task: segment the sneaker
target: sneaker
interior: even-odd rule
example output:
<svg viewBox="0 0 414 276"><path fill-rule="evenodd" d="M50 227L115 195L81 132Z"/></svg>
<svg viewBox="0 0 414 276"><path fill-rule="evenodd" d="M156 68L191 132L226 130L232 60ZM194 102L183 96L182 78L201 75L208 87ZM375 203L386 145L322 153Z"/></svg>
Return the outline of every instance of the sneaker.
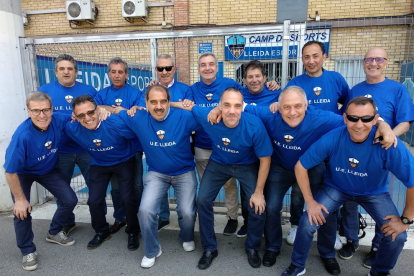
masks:
<svg viewBox="0 0 414 276"><path fill-rule="evenodd" d="M46 239L46 241L53 243L56 243L63 246L70 246L74 244L75 244L75 240L69 237L62 231L61 231L56 234L57 235L52 235L48 232Z"/></svg>
<svg viewBox="0 0 414 276"><path fill-rule="evenodd" d="M304 268L300 268L294 265L295 264L290 264L290 266L280 275L283 276L289 276L289 275L293 276L297 276L304 275L306 271L306 269Z"/></svg>
<svg viewBox="0 0 414 276"><path fill-rule="evenodd" d="M241 227L237 233L237 237L246 237L247 235L247 223L244 223Z"/></svg>
<svg viewBox="0 0 414 276"><path fill-rule="evenodd" d="M293 245L295 240L297 230L297 226L292 226L288 235L286 239L287 244L289 245Z"/></svg>
<svg viewBox="0 0 414 276"><path fill-rule="evenodd" d="M170 220L164 221L160 219L158 221L158 232L169 225L170 222L168 221Z"/></svg>
<svg viewBox="0 0 414 276"><path fill-rule="evenodd" d="M149 268L153 266L155 263L155 259L161 255L162 253L161 247L160 246L160 250L156 257L150 258L146 258L148 257L144 256L141 262L141 267L145 268Z"/></svg>
<svg viewBox="0 0 414 276"><path fill-rule="evenodd" d="M32 252L34 253L30 253L24 256L23 255L22 264L22 268L27 271L31 271L36 269L38 268L37 257L37 252Z"/></svg>
<svg viewBox="0 0 414 276"><path fill-rule="evenodd" d="M364 267L371 269L372 262L373 262L376 256L377 250L377 249L372 247L370 252L367 254L366 254L363 264Z"/></svg>
<svg viewBox="0 0 414 276"><path fill-rule="evenodd" d="M225 227L223 233L223 235L231 235L235 233L237 231L238 221L237 219L229 219L226 226Z"/></svg>
<svg viewBox="0 0 414 276"><path fill-rule="evenodd" d="M195 245L194 241L189 241L191 242L185 242L182 244L183 246L184 251L189 252L194 251L195 249Z"/></svg>
<svg viewBox="0 0 414 276"><path fill-rule="evenodd" d="M70 236L69 235L72 231L76 229L76 223L74 223L70 225L65 225L62 230L62 232L64 232L66 236Z"/></svg>
<svg viewBox="0 0 414 276"><path fill-rule="evenodd" d="M334 245L336 251L338 251L342 249L343 245L343 244L338 233L336 235L335 247Z"/></svg>
<svg viewBox="0 0 414 276"><path fill-rule="evenodd" d="M343 259L347 260L353 257L354 252L359 249L359 243L355 242L351 241L353 240L348 240L347 242L339 252L339 257Z"/></svg>

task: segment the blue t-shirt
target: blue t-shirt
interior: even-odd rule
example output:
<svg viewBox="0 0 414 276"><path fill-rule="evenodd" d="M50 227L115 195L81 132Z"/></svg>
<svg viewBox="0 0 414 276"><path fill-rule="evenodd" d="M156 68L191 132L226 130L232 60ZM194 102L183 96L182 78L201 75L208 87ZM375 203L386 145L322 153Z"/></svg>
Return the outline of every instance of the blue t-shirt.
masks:
<svg viewBox="0 0 414 276"><path fill-rule="evenodd" d="M288 170L293 171L296 163L306 150L315 142L328 132L344 124L343 117L334 113L317 108L311 105L309 105L303 120L298 126L292 128L282 119L282 115L278 112L274 114L270 112L268 107L256 107L249 105L245 107L245 112L251 113L262 119L268 133L272 139L274 148L274 152L272 156L272 161L277 164L279 164Z"/></svg>
<svg viewBox="0 0 414 276"><path fill-rule="evenodd" d="M330 159L324 176L326 184L347 194L354 195L375 195L389 192L387 188L389 170L407 187L414 187L414 158L404 144L398 138L398 144L396 148L392 147L386 150L379 144L372 145L376 129L375 125L372 129L367 140L362 143L354 143L351 139L346 125L327 134L311 146L299 160L305 169L311 168L326 159Z"/></svg>
<svg viewBox="0 0 414 276"><path fill-rule="evenodd" d="M159 121L153 118L150 113L138 109L134 117L130 117L124 110L118 114L128 127L133 130L140 140L145 152L147 163L149 167L148 171L154 171L171 176L175 176L183 174L195 168L194 157L191 152L190 136L193 131L201 128L193 117L192 113L184 110L171 108L168 115L163 121Z"/></svg>
<svg viewBox="0 0 414 276"><path fill-rule="evenodd" d="M6 151L4 168L7 173L28 174L40 176L45 174L57 167L58 153L57 155L58 149L60 152L60 144L64 128L66 122L70 120L70 116L65 114L53 113L50 125L46 131L40 131L35 128L31 119L29 118L24 121L17 129L13 135L10 143Z"/></svg>
<svg viewBox="0 0 414 276"><path fill-rule="evenodd" d="M331 111L337 114L341 114L340 110L338 110L337 102L344 103L348 97L349 91L349 87L342 75L336 72L323 69L322 75L318 77L310 77L305 73L292 79L287 85L286 87L295 85L301 87L306 93L309 105L314 105L319 108L325 110Z"/></svg>
<svg viewBox="0 0 414 276"><path fill-rule="evenodd" d="M171 98L170 102L177 102L180 100L184 101L186 99L193 100L192 91L191 93L190 87L186 84L180 82L174 81L174 84L170 87L168 89L170 92ZM145 101L145 97L144 94L138 106L145 107L146 105Z"/></svg>
<svg viewBox="0 0 414 276"><path fill-rule="evenodd" d="M376 104L379 115L389 124L392 129L399 124L403 122L410 122L414 121L414 107L407 89L404 85L395 81L386 78L384 81L376 84L369 84L365 81L358 84L352 88L347 101L344 106L346 108L348 102L352 99L358 96L364 96L372 98Z"/></svg>
<svg viewBox="0 0 414 276"><path fill-rule="evenodd" d="M242 86L234 80L226 78L217 78L214 82L208 85L201 81L193 84L190 88L192 93L194 102L201 107L216 107L219 103L222 92L229 88L234 87L240 91L244 90ZM203 130L200 130L195 133L195 146L199 148L208 149L212 149L212 142L207 133Z"/></svg>
<svg viewBox="0 0 414 276"><path fill-rule="evenodd" d="M132 141L137 140L136 134L130 130L118 116L112 115L104 121L101 121L99 127L95 130L90 130L82 126L79 122L67 123L65 131L69 136L81 145L84 150L91 156L91 165L110 166L125 162L136 155L136 144Z"/></svg>
<svg viewBox="0 0 414 276"><path fill-rule="evenodd" d="M103 105L110 106L114 105L123 107L124 108L129 109L134 106L138 106L141 101L144 97L141 91L133 87L126 83L122 88L118 89L112 85L100 91L96 94L95 101L98 105ZM139 140L135 140L136 146L138 151L142 152L143 150Z"/></svg>
<svg viewBox="0 0 414 276"><path fill-rule="evenodd" d="M281 90L272 91L268 90L266 86L264 86L263 91L256 95L254 95L250 93L248 88L243 88L242 92L244 100L245 103L253 105L262 106L268 106L278 101L279 94L281 93Z"/></svg>
<svg viewBox="0 0 414 276"><path fill-rule="evenodd" d="M242 113L239 123L235 128L228 128L221 120L219 124L211 125L207 120L207 115L211 109L198 106L194 106L192 109L194 116L198 122L204 129L211 139L213 144L212 153L210 158L218 163L238 165L249 164L256 162L260 158L270 156L272 155L273 150L271 141L261 120L257 117L247 113Z"/></svg>
<svg viewBox="0 0 414 276"><path fill-rule="evenodd" d="M39 88L38 91L46 93L51 97L54 111L65 114L72 114L72 101L79 96L84 95L90 95L93 99L97 93L94 87L79 82L75 82L75 85L71 87L66 87L61 85L58 81L54 81ZM59 148L59 152L64 153L80 153L84 151L79 145L66 135L64 134L61 139L61 144Z"/></svg>

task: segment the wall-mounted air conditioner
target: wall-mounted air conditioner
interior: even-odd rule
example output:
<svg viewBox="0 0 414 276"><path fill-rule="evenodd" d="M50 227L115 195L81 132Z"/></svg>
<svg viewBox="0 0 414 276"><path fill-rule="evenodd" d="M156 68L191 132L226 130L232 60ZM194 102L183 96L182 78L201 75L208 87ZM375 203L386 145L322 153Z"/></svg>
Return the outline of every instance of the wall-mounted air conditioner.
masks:
<svg viewBox="0 0 414 276"><path fill-rule="evenodd" d="M122 15L124 18L137 17L147 17L148 15L148 5L147 0L122 0Z"/></svg>
<svg viewBox="0 0 414 276"><path fill-rule="evenodd" d="M91 21L95 20L98 11L93 0L71 0L66 2L67 19L73 21Z"/></svg>

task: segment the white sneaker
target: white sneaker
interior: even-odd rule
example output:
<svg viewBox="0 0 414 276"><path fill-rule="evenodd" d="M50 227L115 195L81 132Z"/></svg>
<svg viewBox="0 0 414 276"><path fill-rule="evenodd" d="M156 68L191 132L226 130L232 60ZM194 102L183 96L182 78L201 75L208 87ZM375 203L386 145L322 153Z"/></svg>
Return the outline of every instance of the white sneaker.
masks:
<svg viewBox="0 0 414 276"><path fill-rule="evenodd" d="M334 245L335 249L335 250L339 251L341 248L342 250L343 244L338 233L336 235L335 247Z"/></svg>
<svg viewBox="0 0 414 276"><path fill-rule="evenodd" d="M297 230L297 226L292 226L288 235L286 239L287 244L289 245L293 245L295 240Z"/></svg>
<svg viewBox="0 0 414 276"><path fill-rule="evenodd" d="M195 249L195 245L194 241L189 241L191 242L185 242L182 244L183 246L184 251L188 252L196 250Z"/></svg>
<svg viewBox="0 0 414 276"><path fill-rule="evenodd" d="M161 247L160 246L160 250L156 257L150 258L146 258L148 257L144 256L141 262L141 267L145 268L149 268L153 266L155 263L155 259L161 255L162 253Z"/></svg>

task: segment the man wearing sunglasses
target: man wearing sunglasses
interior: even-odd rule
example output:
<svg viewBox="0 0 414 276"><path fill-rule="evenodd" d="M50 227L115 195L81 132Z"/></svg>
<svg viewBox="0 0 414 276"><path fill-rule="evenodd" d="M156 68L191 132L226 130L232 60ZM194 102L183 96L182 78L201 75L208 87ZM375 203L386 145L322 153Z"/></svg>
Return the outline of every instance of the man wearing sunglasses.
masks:
<svg viewBox="0 0 414 276"><path fill-rule="evenodd" d="M96 233L93 239L88 243L87 248L91 250L97 248L105 241L111 239L109 226L105 217L105 200L107 187L112 176L115 175L117 178L122 201L126 217L127 226L125 231L128 233L128 241L127 248L130 250L136 250L139 246L138 242L139 226L137 215L137 202L134 190L134 182L135 160L137 146L135 134L116 116L108 117L106 121L102 121L97 111L97 104L91 96L87 95L77 97L73 100L72 105L73 112L78 122L66 124L65 132L81 146L91 157L91 161L89 183L89 194L88 203L90 210L92 222L92 226Z"/></svg>
<svg viewBox="0 0 414 276"><path fill-rule="evenodd" d="M6 151L4 168L7 181L10 187L14 204L14 222L17 244L23 256L22 266L24 270L34 270L38 267L36 247L33 242L34 236L32 229L31 216L30 193L33 182L38 182L59 199L60 203L53 217L46 239L49 242L65 246L73 245L75 241L63 230L66 223L69 219L77 203L77 196L61 175L56 167L58 159L58 148L62 139L64 126L70 117L59 113L53 114L52 102L50 96L42 92L31 92L26 99L28 117L16 130Z"/></svg>
<svg viewBox="0 0 414 276"><path fill-rule="evenodd" d="M47 93L51 97L54 104L54 109L55 113L59 113L72 115L72 100L79 96L86 94L95 97L96 91L94 87L76 81L78 71L76 62L72 56L66 54L62 54L57 57L55 61L55 74L58 80L42 86L37 90ZM88 186L89 180L89 169L91 160L90 157L74 140L63 134L59 151L59 156L57 166L60 173L68 186L70 185L74 170L76 164L79 168ZM75 220L75 216L73 213L65 224L63 231L68 235L76 228ZM61 204L58 198L55 198L57 205Z"/></svg>
<svg viewBox="0 0 414 276"><path fill-rule="evenodd" d="M127 83L129 72L128 65L124 60L119 57L112 58L107 66L108 74L112 84L99 92L94 99L97 105L102 107L112 113L114 113L116 109L123 110L127 110L134 106L137 106L143 97L142 92ZM115 175L111 179L111 192L114 209L113 215L115 219L114 224L110 227L110 231L112 234L118 232L122 227L126 225L126 217L121 198L118 179ZM134 191L136 198L138 208L141 201L143 186L143 167L142 162L143 150L139 140L136 140L137 150L135 157ZM134 250L138 248L138 243L137 236L132 234L128 236L130 250Z"/></svg>
<svg viewBox="0 0 414 276"><path fill-rule="evenodd" d="M381 229L380 238L380 245L370 271L369 276L389 275L389 271L394 267L407 238L406 232L414 216L414 157L402 142L397 138L398 142L396 148L392 147L386 150L377 143L373 144L376 130L374 126L379 116L376 111L376 105L372 99L360 96L353 99L347 104L346 111L343 116L346 125L328 133L310 147L299 159L295 167L295 174L306 203L306 211L301 218L298 230L297 240L294 245L291 266L281 275L302 275L306 272L305 265L309 249L312 243L314 232L326 222L325 218L347 201L353 200L359 203L375 221ZM388 192L387 179L389 171L395 174L407 188L406 204L401 218ZM324 184L316 195L311 192L309 181L308 170L327 159L329 159L325 175Z"/></svg>
<svg viewBox="0 0 414 276"><path fill-rule="evenodd" d="M380 115L392 128L396 136L400 136L407 132L412 121L414 121L414 107L407 88L402 84L385 77L384 72L388 64L388 59L386 51L382 48L378 47L373 47L364 56L363 68L366 75L366 81L360 83L354 86L349 94L348 101L358 96L364 96L370 98L375 101L377 107L377 111ZM350 259L359 246L359 241L358 232L359 228L358 205L356 202L349 202L344 205L343 212L342 221L344 228L344 234L348 242L340 252L339 256L344 259ZM365 257L363 263L364 267L369 268L374 260L380 243L381 230L376 226L376 233L372 241L372 246L370 251ZM390 193L393 194L393 181L395 181L395 177L390 173L389 182Z"/></svg>

